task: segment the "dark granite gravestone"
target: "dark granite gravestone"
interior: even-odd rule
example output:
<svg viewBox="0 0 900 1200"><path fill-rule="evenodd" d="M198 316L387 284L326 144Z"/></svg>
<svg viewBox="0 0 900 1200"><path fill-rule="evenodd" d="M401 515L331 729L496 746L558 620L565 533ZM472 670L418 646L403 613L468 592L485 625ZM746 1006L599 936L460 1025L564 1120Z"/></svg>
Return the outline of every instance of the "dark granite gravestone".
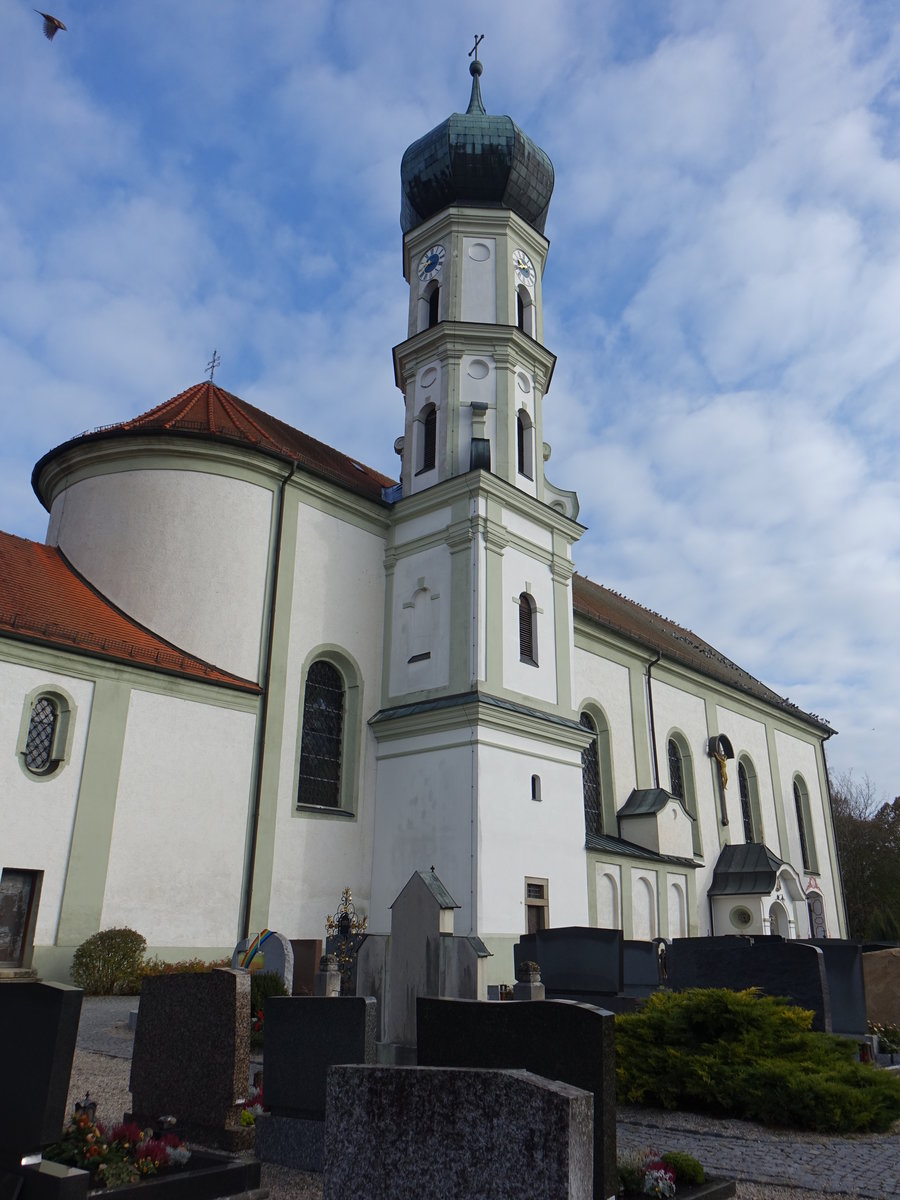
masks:
<svg viewBox="0 0 900 1200"><path fill-rule="evenodd" d="M823 952L819 946L770 936L757 938L730 936L674 939L668 946L667 959L668 987L678 991L694 987L721 987L736 990L758 987L766 994L788 998L798 1005L814 1011L813 1029L830 1032L832 1028L830 999Z"/></svg>
<svg viewBox="0 0 900 1200"><path fill-rule="evenodd" d="M606 1200L616 1192L615 1028L613 1014L589 1005L562 1000L504 1004L423 998L417 1000L418 1064L438 1066L522 1069L584 1089L593 1095L594 1124L593 1128L594 1200Z"/></svg>
<svg viewBox="0 0 900 1200"><path fill-rule="evenodd" d="M831 1029L834 1033L857 1037L866 1036L868 1022L862 960L862 948L860 943L841 939L803 939L803 943L817 947L822 951L831 1007Z"/></svg>
<svg viewBox="0 0 900 1200"><path fill-rule="evenodd" d="M209 973L160 976L143 981L132 1059L130 1089L133 1096L133 1116L140 1124L154 1124L163 1114L176 1116L178 1130L191 1139L236 1151L252 1143L252 1131L240 1125L240 1108L237 1101L246 1097L249 1078L250 978L247 972L216 968Z"/></svg>
<svg viewBox="0 0 900 1200"><path fill-rule="evenodd" d="M521 961L531 960L538 963L548 998L563 997L599 1004L601 997L617 995L623 991L624 963L622 931L581 927L564 927L542 930L521 937L514 950L516 972Z"/></svg>
<svg viewBox="0 0 900 1200"><path fill-rule="evenodd" d="M314 994L314 983L320 960L322 956L322 944L321 939L291 939L290 945L293 951L294 965L292 985L290 994L294 996L310 996Z"/></svg>
<svg viewBox="0 0 900 1200"><path fill-rule="evenodd" d="M0 1119L0 1167L16 1167L27 1156L58 1139L65 1123L67 1098L82 1001L82 990L62 984L47 982L0 983L0 1028L3 1032L1 1089L4 1097Z"/></svg>
<svg viewBox="0 0 900 1200"><path fill-rule="evenodd" d="M43 875L43 871L3 868L0 872L0 972L28 971L32 964L34 935Z"/></svg>
<svg viewBox="0 0 900 1200"><path fill-rule="evenodd" d="M265 1102L270 1112L256 1119L256 1154L260 1159L306 1170L322 1170L324 1162L327 1069L334 1064L368 1064L375 1063L376 1003L373 997L268 997L265 1003Z"/></svg>
<svg viewBox="0 0 900 1200"><path fill-rule="evenodd" d="M623 988L626 995L630 997L645 997L650 995L660 987L659 952L657 943L653 941L633 940L623 940L624 978Z"/></svg>
<svg viewBox="0 0 900 1200"><path fill-rule="evenodd" d="M591 1154L592 1096L576 1087L518 1071L460 1070L417 1067L335 1066L329 1070L324 1200L372 1200L375 1196L397 1200L421 1200L428 1197L450 1197L454 1200L505 1200L512 1196L552 1198L556 1200L588 1200L591 1196ZM476 1005L480 1002L447 1002Z"/></svg>

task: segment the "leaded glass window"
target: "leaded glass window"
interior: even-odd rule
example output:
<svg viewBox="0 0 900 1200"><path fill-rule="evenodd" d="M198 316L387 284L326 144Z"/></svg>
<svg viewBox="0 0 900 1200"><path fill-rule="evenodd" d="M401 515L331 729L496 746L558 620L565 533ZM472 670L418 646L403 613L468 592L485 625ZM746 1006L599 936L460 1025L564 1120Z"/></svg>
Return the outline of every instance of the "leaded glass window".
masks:
<svg viewBox="0 0 900 1200"><path fill-rule="evenodd" d="M59 719L59 707L51 698L44 696L37 700L32 710L27 735L24 758L25 766L34 773L43 773L49 770L53 763L52 755L54 739Z"/></svg>
<svg viewBox="0 0 900 1200"><path fill-rule="evenodd" d="M683 802L685 801L685 793L681 754L676 742L673 738L668 741L667 747L670 781L670 793Z"/></svg>
<svg viewBox="0 0 900 1200"><path fill-rule="evenodd" d="M320 806L340 807L340 798L345 691L342 676L332 664L324 660L317 660L310 666L305 687L298 792L298 803Z"/></svg>
<svg viewBox="0 0 900 1200"><path fill-rule="evenodd" d="M743 762L738 762L738 777L740 801L744 832L745 842L750 843L755 842L750 786L747 771Z"/></svg>
<svg viewBox="0 0 900 1200"><path fill-rule="evenodd" d="M803 798L798 780L793 781L793 792L795 804L803 869L808 872L811 868L811 862L809 853L808 838L804 811Z"/></svg>
<svg viewBox="0 0 900 1200"><path fill-rule="evenodd" d="M580 717L580 725L592 734L592 740L582 751L583 792L586 834L596 836L603 833L602 794L598 748L598 735L595 723L587 713L582 713Z"/></svg>

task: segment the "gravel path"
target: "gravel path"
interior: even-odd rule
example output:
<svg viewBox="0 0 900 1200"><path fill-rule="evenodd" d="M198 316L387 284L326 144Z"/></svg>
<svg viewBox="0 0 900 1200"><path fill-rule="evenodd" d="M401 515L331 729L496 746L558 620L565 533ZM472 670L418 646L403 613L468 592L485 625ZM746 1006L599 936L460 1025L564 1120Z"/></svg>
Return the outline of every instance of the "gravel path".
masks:
<svg viewBox="0 0 900 1200"><path fill-rule="evenodd" d="M747 1122L716 1119L693 1114L620 1107L618 1111L617 1137L620 1148L651 1146L658 1150L677 1149L693 1153L711 1173L730 1175L738 1180L737 1196L742 1200L884 1200L900 1196L900 1128L889 1134L836 1137L772 1130ZM69 1095L69 1111L87 1090L97 1102L100 1120L117 1120L130 1108L129 1073L133 1036L128 1027L128 1011L136 1006L135 998L110 997L85 1000ZM320 1176L263 1163L262 1186L269 1189L270 1200L320 1200L323 1185Z"/></svg>

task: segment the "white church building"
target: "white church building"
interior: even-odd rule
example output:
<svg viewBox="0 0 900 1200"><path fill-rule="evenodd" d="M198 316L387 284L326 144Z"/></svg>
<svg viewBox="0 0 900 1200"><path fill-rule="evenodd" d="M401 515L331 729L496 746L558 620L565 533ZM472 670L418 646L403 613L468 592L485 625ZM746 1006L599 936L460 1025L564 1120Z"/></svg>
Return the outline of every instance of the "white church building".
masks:
<svg viewBox="0 0 900 1200"><path fill-rule="evenodd" d="M533 928L586 925L620 928L634 939L743 932L797 937L846 935L823 748L831 727L781 698L694 634L575 573L573 550L583 534L576 495L548 481L541 412L556 360L543 341L544 226L554 181L551 160L508 118L485 114L476 59L470 105L407 148L401 168L404 277L409 281L409 326L393 353L396 381L406 402L396 482L205 381L147 413L62 443L37 462L32 485L50 515L45 545L0 533L0 862L9 896L24 872L39 890L34 963L48 977L64 978L75 947L96 930L129 925L162 957L224 956L241 936L269 927L293 938L320 938L345 885L374 932L390 932L390 905L414 871L433 868L458 904L455 932L478 934L492 952L487 979L512 982L512 944Z"/></svg>

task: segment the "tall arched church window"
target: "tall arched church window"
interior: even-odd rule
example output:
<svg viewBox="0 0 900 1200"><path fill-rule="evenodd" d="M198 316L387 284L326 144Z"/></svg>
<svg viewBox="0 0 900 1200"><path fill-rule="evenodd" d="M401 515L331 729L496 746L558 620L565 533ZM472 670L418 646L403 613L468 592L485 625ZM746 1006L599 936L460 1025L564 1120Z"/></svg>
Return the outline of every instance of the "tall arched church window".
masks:
<svg viewBox="0 0 900 1200"><path fill-rule="evenodd" d="M44 774L55 766L54 749L60 716L59 704L52 698L45 695L37 699L33 706L29 722L24 753L24 762L27 769L35 774Z"/></svg>
<svg viewBox="0 0 900 1200"><path fill-rule="evenodd" d="M532 462L533 458L533 428L528 414L524 409L520 409L517 414L517 472L529 479L533 478Z"/></svg>
<svg viewBox="0 0 900 1200"><path fill-rule="evenodd" d="M811 812L809 803L808 790L802 777L796 775L793 781L793 794L798 828L802 865L804 870L814 873L818 870L811 825Z"/></svg>
<svg viewBox="0 0 900 1200"><path fill-rule="evenodd" d="M437 415L435 405L428 405L421 416L421 443L420 464L417 475L435 468L436 458Z"/></svg>
<svg viewBox="0 0 900 1200"><path fill-rule="evenodd" d="M738 776L740 800L745 842L750 843L755 842L750 791L750 787L746 768L742 760L738 762Z"/></svg>
<svg viewBox="0 0 900 1200"><path fill-rule="evenodd" d="M527 288L519 286L516 293L516 311L517 327L530 337L534 337L534 305L532 297Z"/></svg>
<svg viewBox="0 0 900 1200"><path fill-rule="evenodd" d="M298 791L298 804L332 807L340 807L345 695L344 681L339 671L327 660L316 660L311 665L307 674L304 696Z"/></svg>
<svg viewBox="0 0 900 1200"><path fill-rule="evenodd" d="M431 328L438 324L439 320L440 288L438 284L433 284L430 292L427 297L428 303L428 328Z"/></svg>
<svg viewBox="0 0 900 1200"><path fill-rule="evenodd" d="M520 661L534 665L538 664L537 653L536 606L531 595L526 592L522 592L519 597L519 633Z"/></svg>
<svg viewBox="0 0 900 1200"><path fill-rule="evenodd" d="M591 716L584 711L580 717L580 725L592 735L590 743L582 750L583 797L584 805L586 834L598 836L603 833L602 791L598 745L598 730Z"/></svg>
<svg viewBox="0 0 900 1200"><path fill-rule="evenodd" d="M682 762L680 750L675 740L670 738L668 742L667 750L670 782L670 793L685 802L684 775L682 768Z"/></svg>
<svg viewBox="0 0 900 1200"><path fill-rule="evenodd" d="M669 792L681 801L686 811L692 818L693 851L696 856L702 854L702 847L691 753L687 742L683 735L677 732L670 735L667 741L667 756L669 772Z"/></svg>

